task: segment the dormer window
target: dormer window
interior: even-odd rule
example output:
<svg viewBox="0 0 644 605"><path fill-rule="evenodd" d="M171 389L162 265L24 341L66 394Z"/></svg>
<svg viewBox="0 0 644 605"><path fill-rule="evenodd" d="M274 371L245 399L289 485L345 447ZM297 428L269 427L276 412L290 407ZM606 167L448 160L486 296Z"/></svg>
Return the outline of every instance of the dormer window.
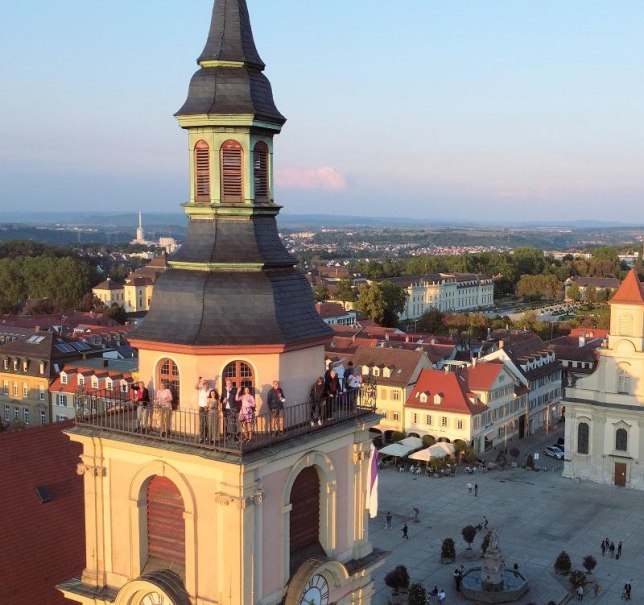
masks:
<svg viewBox="0 0 644 605"><path fill-rule="evenodd" d="M362 375L366 375L365 376L369 374L369 370L368 366L362 366L362 372L361 370Z"/></svg>
<svg viewBox="0 0 644 605"><path fill-rule="evenodd" d="M428 401L428 397L426 393L421 393L420 396L420 401L423 403L427 403Z"/></svg>
<svg viewBox="0 0 644 605"><path fill-rule="evenodd" d="M46 363L45 361L41 361L39 365L39 373L44 376L46 368Z"/></svg>
<svg viewBox="0 0 644 605"><path fill-rule="evenodd" d="M243 200L243 185L242 176L243 158L241 145L236 140L228 140L221 146L221 175L222 201L225 203L241 203Z"/></svg>
<svg viewBox="0 0 644 605"><path fill-rule="evenodd" d="M27 372L28 370L29 365L29 361L27 360L23 360L22 365L23 372Z"/></svg>
<svg viewBox="0 0 644 605"><path fill-rule="evenodd" d="M387 378L391 376L391 369L386 367L383 370L383 377Z"/></svg>
<svg viewBox="0 0 644 605"><path fill-rule="evenodd" d="M61 384L68 384L68 377L66 373L61 373Z"/></svg>
<svg viewBox="0 0 644 605"><path fill-rule="evenodd" d="M380 368L376 367L374 367L372 372L373 376L377 377L380 376Z"/></svg>
<svg viewBox="0 0 644 605"><path fill-rule="evenodd" d="M435 405L437 405L441 404L443 399L443 395L440 393L435 393L433 401Z"/></svg>
<svg viewBox="0 0 644 605"><path fill-rule="evenodd" d="M4 370L8 370L9 368L9 358L6 358L6 356L3 360L3 364Z"/></svg>
<svg viewBox="0 0 644 605"><path fill-rule="evenodd" d="M253 162L254 166L254 187L255 203L268 203L268 156L269 152L267 144L261 140L254 146L254 157Z"/></svg>
<svg viewBox="0 0 644 605"><path fill-rule="evenodd" d="M194 154L195 192L195 200L198 202L210 202L210 150L208 145L205 141L201 140L195 145Z"/></svg>
<svg viewBox="0 0 644 605"><path fill-rule="evenodd" d="M106 378L105 383L105 387L108 389L112 389L113 385L112 379L110 378Z"/></svg>
<svg viewBox="0 0 644 605"><path fill-rule="evenodd" d="M93 376L91 380L91 384L92 388L97 389L99 386L99 381L98 377L94 376Z"/></svg>
<svg viewBox="0 0 644 605"><path fill-rule="evenodd" d="M84 386L85 384L85 378L83 375L79 374L78 377L78 385L80 386Z"/></svg>
<svg viewBox="0 0 644 605"><path fill-rule="evenodd" d="M13 370L16 371L18 370L19 365L19 361L17 358L13 360Z"/></svg>

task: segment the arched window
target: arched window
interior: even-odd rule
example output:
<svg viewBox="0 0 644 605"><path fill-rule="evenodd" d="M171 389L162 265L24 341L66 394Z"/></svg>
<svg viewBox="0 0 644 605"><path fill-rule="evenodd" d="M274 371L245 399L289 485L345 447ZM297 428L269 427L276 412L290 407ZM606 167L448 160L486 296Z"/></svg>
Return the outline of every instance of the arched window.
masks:
<svg viewBox="0 0 644 605"><path fill-rule="evenodd" d="M194 163L195 185L195 198L197 202L210 202L210 152L208 144L205 141L201 140L197 142L194 151Z"/></svg>
<svg viewBox="0 0 644 605"><path fill-rule="evenodd" d="M268 155L269 153L268 146L265 142L261 141L254 146L254 183L255 203L268 203Z"/></svg>
<svg viewBox="0 0 644 605"><path fill-rule="evenodd" d="M325 554L320 542L320 480L315 467L311 466L302 470L293 484L291 491L290 502L292 507L290 513L290 562L291 572L295 571L304 560L312 556Z"/></svg>
<svg viewBox="0 0 644 605"><path fill-rule="evenodd" d="M242 148L238 141L228 140L221 146L221 173L222 195L222 201L228 203L239 203L243 202L242 170L243 166L243 161Z"/></svg>
<svg viewBox="0 0 644 605"><path fill-rule="evenodd" d="M630 394L631 388L631 379L628 367L626 365L618 367L618 379L617 392L621 394Z"/></svg>
<svg viewBox="0 0 644 605"><path fill-rule="evenodd" d="M622 428L617 429L615 436L615 449L619 451L627 451L628 441L628 434L626 429Z"/></svg>
<svg viewBox="0 0 644 605"><path fill-rule="evenodd" d="M173 396L173 401L172 405L173 409L177 409L179 405L180 391L180 380L178 366L170 359L163 359L159 364L158 369L157 388L160 388L163 381L167 382Z"/></svg>
<svg viewBox="0 0 644 605"><path fill-rule="evenodd" d="M224 368L223 377L222 376L224 385L226 379L230 379L236 387L250 387L252 390L254 383L254 377L252 367L248 364L242 361L237 360L230 363Z"/></svg>
<svg viewBox="0 0 644 605"><path fill-rule="evenodd" d="M578 424L577 445L577 452L580 454L589 454L589 426L586 422L582 422Z"/></svg>
<svg viewBox="0 0 644 605"><path fill-rule="evenodd" d="M148 558L146 568L151 569L158 568L159 564L174 570L180 575L184 575L185 563L185 528L183 499L178 489L172 481L164 477L154 476L148 484L146 497L147 511L147 536Z"/></svg>

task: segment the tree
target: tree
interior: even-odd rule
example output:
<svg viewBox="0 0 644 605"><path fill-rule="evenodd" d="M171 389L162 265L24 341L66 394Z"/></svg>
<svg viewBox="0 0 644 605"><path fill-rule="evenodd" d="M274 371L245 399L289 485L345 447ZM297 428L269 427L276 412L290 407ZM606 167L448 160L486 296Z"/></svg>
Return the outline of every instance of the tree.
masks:
<svg viewBox="0 0 644 605"><path fill-rule="evenodd" d="M583 559L583 567L586 569L588 574L591 574L596 566L597 562L596 558L592 555L586 555Z"/></svg>
<svg viewBox="0 0 644 605"><path fill-rule="evenodd" d="M415 583L410 586L409 590L408 601L409 605L427 605L427 592L421 583Z"/></svg>
<svg viewBox="0 0 644 605"><path fill-rule="evenodd" d="M407 296L406 292L385 279L385 281L378 283L374 283L369 286L361 286L360 291L359 298L356 304L356 309L377 323L385 326L392 327L396 325L398 320L398 316L404 308Z"/></svg>
<svg viewBox="0 0 644 605"><path fill-rule="evenodd" d="M116 303L112 303L111 307L107 310L106 314L112 319L117 322L124 325L127 321L127 315L124 308Z"/></svg>
<svg viewBox="0 0 644 605"><path fill-rule="evenodd" d="M597 291L596 287L592 284L591 284L586 287L585 294L585 299L588 303L592 303L596 302L597 295Z"/></svg>
<svg viewBox="0 0 644 605"><path fill-rule="evenodd" d="M320 303L324 302L329 299L329 290L327 286L323 284L321 284L314 287L313 292L314 297L315 301Z"/></svg>
<svg viewBox="0 0 644 605"><path fill-rule="evenodd" d="M579 570L573 570L569 576L569 580L574 590L580 586L584 586L587 584L587 580L586 575L583 571Z"/></svg>
<svg viewBox="0 0 644 605"><path fill-rule="evenodd" d="M467 550L471 550L471 546L476 536L476 532L477 532L476 528L472 525L468 525L462 528L462 534L463 538L468 544Z"/></svg>
<svg viewBox="0 0 644 605"><path fill-rule="evenodd" d="M345 306L347 302L352 302L356 300L356 296L353 287L353 283L352 279L348 278L342 278L337 284L334 291L334 298L341 301Z"/></svg>
<svg viewBox="0 0 644 605"><path fill-rule="evenodd" d="M572 566L570 557L566 551L562 551L557 557L554 564L554 567L557 572L562 574L566 574L570 572Z"/></svg>
<svg viewBox="0 0 644 605"><path fill-rule="evenodd" d="M441 334L445 333L445 327L443 323L443 315L438 309L431 309L422 315L417 322L417 329L423 332L434 334Z"/></svg>
<svg viewBox="0 0 644 605"><path fill-rule="evenodd" d="M386 574L384 580L385 584L394 591L406 590L409 586L410 580L409 573L404 565L399 565Z"/></svg>
<svg viewBox="0 0 644 605"><path fill-rule="evenodd" d="M445 563L454 561L456 555L455 548L455 544L453 538L445 538L442 543L441 552L441 562Z"/></svg>
<svg viewBox="0 0 644 605"><path fill-rule="evenodd" d="M568 288L566 292L567 298L574 302L579 302L581 298L581 291L578 285L573 282Z"/></svg>

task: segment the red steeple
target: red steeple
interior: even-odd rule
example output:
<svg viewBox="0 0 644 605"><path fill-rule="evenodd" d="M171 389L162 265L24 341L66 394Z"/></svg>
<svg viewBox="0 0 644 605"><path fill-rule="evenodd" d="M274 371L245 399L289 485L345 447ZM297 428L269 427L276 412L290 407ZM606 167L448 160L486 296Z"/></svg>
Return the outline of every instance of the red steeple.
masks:
<svg viewBox="0 0 644 605"><path fill-rule="evenodd" d="M623 304L644 305L644 288L638 277L637 273L635 269L631 269L618 289L609 302L611 304Z"/></svg>

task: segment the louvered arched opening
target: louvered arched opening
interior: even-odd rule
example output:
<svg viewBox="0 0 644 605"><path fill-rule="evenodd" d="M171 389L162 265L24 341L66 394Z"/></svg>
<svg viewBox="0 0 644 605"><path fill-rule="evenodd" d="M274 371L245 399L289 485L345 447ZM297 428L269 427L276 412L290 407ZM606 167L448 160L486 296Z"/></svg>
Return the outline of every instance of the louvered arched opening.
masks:
<svg viewBox="0 0 644 605"><path fill-rule="evenodd" d="M262 204L268 203L268 163L269 151L268 146L265 142L261 141L254 146L254 185L255 203Z"/></svg>
<svg viewBox="0 0 644 605"><path fill-rule="evenodd" d="M313 556L325 554L320 542L320 479L315 467L308 467L301 471L293 484L290 501L292 507L290 513L290 568L292 573L307 559Z"/></svg>
<svg viewBox="0 0 644 605"><path fill-rule="evenodd" d="M206 203L210 202L210 152L208 144L204 141L200 139L195 146L194 153L195 189L195 198L197 202Z"/></svg>
<svg viewBox="0 0 644 605"><path fill-rule="evenodd" d="M242 148L238 141L228 140L222 145L221 152L221 173L222 195L222 201L226 203L239 203L243 202L243 183L242 179L243 169L243 157Z"/></svg>
<svg viewBox="0 0 644 605"><path fill-rule="evenodd" d="M164 477L156 476L149 481L147 489L147 541L148 553L146 571L155 568L169 568L183 576L185 569L185 534L184 505L182 497L178 489L172 481Z"/></svg>

